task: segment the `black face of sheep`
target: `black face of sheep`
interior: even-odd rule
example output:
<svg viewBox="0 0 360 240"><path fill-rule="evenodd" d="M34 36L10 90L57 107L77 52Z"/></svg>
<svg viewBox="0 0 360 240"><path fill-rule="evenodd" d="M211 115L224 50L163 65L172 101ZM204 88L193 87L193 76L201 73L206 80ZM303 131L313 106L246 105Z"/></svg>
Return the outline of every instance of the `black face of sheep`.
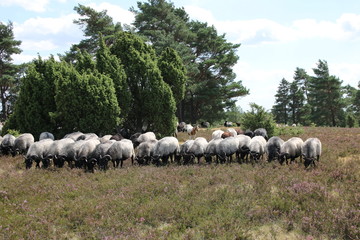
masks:
<svg viewBox="0 0 360 240"><path fill-rule="evenodd" d="M25 158L25 163L26 169L30 169L31 168L33 163L33 160L30 156L29 158Z"/></svg>
<svg viewBox="0 0 360 240"><path fill-rule="evenodd" d="M85 171L88 172L94 173L95 168L97 161L96 159L91 159L89 160L85 159Z"/></svg>
<svg viewBox="0 0 360 240"><path fill-rule="evenodd" d="M205 155L205 158L204 156L206 163L211 163L212 161L212 156L210 155Z"/></svg>
<svg viewBox="0 0 360 240"><path fill-rule="evenodd" d="M100 170L104 170L104 171L108 169L108 163L110 159L110 158L106 156L107 157L102 157L100 158L98 163L99 169Z"/></svg>
<svg viewBox="0 0 360 240"><path fill-rule="evenodd" d="M313 158L305 158L303 155L304 163L305 168L309 167L312 163L313 166L317 166L315 164L315 159Z"/></svg>
<svg viewBox="0 0 360 240"><path fill-rule="evenodd" d="M288 154L280 154L278 157L279 162L281 165L286 161L287 164Z"/></svg>
<svg viewBox="0 0 360 240"><path fill-rule="evenodd" d="M45 169L49 167L50 165L51 160L49 158L45 158L43 159L42 160L42 168L46 168ZM39 165L37 161L36 160L37 164L37 167L39 167Z"/></svg>

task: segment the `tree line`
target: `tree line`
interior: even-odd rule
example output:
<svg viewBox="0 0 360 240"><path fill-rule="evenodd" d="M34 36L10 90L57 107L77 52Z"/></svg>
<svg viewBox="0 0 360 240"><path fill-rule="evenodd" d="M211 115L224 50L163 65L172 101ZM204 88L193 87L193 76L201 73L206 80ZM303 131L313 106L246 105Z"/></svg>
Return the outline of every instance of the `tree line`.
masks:
<svg viewBox="0 0 360 240"><path fill-rule="evenodd" d="M318 126L331 126L352 127L360 125L360 81L357 89L349 85L343 86L343 81L336 76L330 74L327 61L323 60L319 60L316 68L313 68L314 75L310 75L302 68L296 68L292 83L283 78L278 87L275 97L275 104L271 110L277 123L310 125L314 124Z"/></svg>
<svg viewBox="0 0 360 240"><path fill-rule="evenodd" d="M2 91L2 119L8 119L4 129L16 129L22 132L38 133L45 130L61 134L75 130L96 132L113 130L114 126L121 126L137 131L145 128L165 135L173 132L176 124L176 120L194 123L203 120L214 122L223 118L225 110L235 106L236 98L245 95L249 92L236 77L232 69L239 59L236 52L240 45L227 42L224 34L219 35L214 27L202 22L190 20L184 8L176 8L173 3L163 0L150 0L146 2L137 2L137 8L130 9L135 15L135 21L130 27L113 21L106 11L98 12L91 8L80 4L73 9L81 16L73 21L83 29L85 38L70 48L68 52L58 54L61 61L56 61L54 57L44 61L40 56L29 64L18 66L11 64L11 55L21 52L20 46L21 42L14 39L11 22L7 25L1 23L1 35L0 47L9 53L7 57L0 56L2 60L6 59L12 70L5 70L4 60L0 62L0 71L1 85L7 88ZM3 41L5 34L8 41Z"/></svg>

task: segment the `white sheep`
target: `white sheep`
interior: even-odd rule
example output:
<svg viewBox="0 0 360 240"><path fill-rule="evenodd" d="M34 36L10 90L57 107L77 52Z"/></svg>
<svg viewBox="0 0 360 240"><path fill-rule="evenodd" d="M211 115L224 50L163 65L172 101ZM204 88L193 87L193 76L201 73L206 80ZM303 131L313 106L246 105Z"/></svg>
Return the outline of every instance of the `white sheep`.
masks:
<svg viewBox="0 0 360 240"><path fill-rule="evenodd" d="M212 139L218 139L222 138L222 134L225 132L222 130L215 130L212 134Z"/></svg>
<svg viewBox="0 0 360 240"><path fill-rule="evenodd" d="M121 169L123 165L123 161L128 159L131 158L132 164L134 163L134 159L135 155L134 147L132 141L127 139L122 139L124 140L114 142L109 148L105 157L109 157L107 158L112 161L115 168L119 167L119 163L120 163L120 167Z"/></svg>
<svg viewBox="0 0 360 240"><path fill-rule="evenodd" d="M213 139L210 141L209 142L206 148L204 153L205 159L205 160L207 163L211 163L212 162L212 158L213 156L217 156L217 149L216 151L218 144L224 139L220 138L215 138L217 139ZM218 159L215 160L218 162Z"/></svg>
<svg viewBox="0 0 360 240"><path fill-rule="evenodd" d="M280 150L279 159L280 164L284 164L283 163L285 160L287 165L288 163L288 159L291 159L291 163L292 162L298 157L300 157L301 160L301 149L303 144L303 140L301 138L297 137L293 137L283 143Z"/></svg>
<svg viewBox="0 0 360 240"><path fill-rule="evenodd" d="M220 163L223 163L227 161L230 162L232 162L232 155L237 153L239 150L239 138L233 137L229 137L224 139L217 145L216 153L217 151L218 160L219 158Z"/></svg>
<svg viewBox="0 0 360 240"><path fill-rule="evenodd" d="M254 136L250 141L249 146L250 156L253 163L253 161L257 161L261 158L262 158L265 152L266 145L266 141L264 137L262 136Z"/></svg>
<svg viewBox="0 0 360 240"><path fill-rule="evenodd" d="M202 156L204 156L205 151L208 144L207 140L205 138L201 137L197 137L194 141L193 143L186 152L186 155L190 155L191 156L190 161L192 161L193 162L196 157L197 159L199 164Z"/></svg>
<svg viewBox="0 0 360 240"><path fill-rule="evenodd" d="M179 143L177 138L173 137L164 137L157 142L154 147L154 151L153 158L152 158L155 164L158 165L160 164L159 160L161 159L163 164L167 164L169 158L173 161L175 156L179 153L180 148Z"/></svg>
<svg viewBox="0 0 360 240"><path fill-rule="evenodd" d="M34 137L32 134L28 133L25 133L20 135L15 139L14 144L14 145L12 148L12 156L14 156L18 154L26 154L29 148L34 142Z"/></svg>
<svg viewBox="0 0 360 240"><path fill-rule="evenodd" d="M40 164L41 160L43 164L43 168L45 168L49 167L50 163L47 159L44 158L44 153L47 152L50 146L53 142L53 140L51 139L43 139L45 140L38 141L33 143L29 148L26 154L25 159L25 164L27 169L31 168L33 161L37 162L36 163L36 167L39 168Z"/></svg>
<svg viewBox="0 0 360 240"><path fill-rule="evenodd" d="M304 159L304 164L306 169L310 164L313 164L315 167L315 160L319 161L321 154L322 150L322 146L321 141L317 138L309 138L303 143L302 148L302 156Z"/></svg>
<svg viewBox="0 0 360 240"><path fill-rule="evenodd" d="M135 156L135 160L140 164L146 164L146 165L150 163L152 155L153 155L154 149L155 144L159 141L155 139L155 140L146 141L141 143L137 148Z"/></svg>

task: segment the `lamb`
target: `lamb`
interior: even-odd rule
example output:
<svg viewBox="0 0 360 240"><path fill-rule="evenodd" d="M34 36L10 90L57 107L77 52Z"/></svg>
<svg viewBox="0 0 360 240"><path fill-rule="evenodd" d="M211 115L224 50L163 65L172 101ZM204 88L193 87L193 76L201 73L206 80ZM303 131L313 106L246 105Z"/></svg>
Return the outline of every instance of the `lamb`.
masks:
<svg viewBox="0 0 360 240"><path fill-rule="evenodd" d="M163 164L167 164L168 162L169 156L172 161L173 161L175 154L176 156L179 152L180 148L177 138L173 137L164 137L157 142L154 147L154 153L152 159L155 164L158 165L160 164L159 160L161 159Z"/></svg>
<svg viewBox="0 0 360 240"><path fill-rule="evenodd" d="M215 138L217 139L213 139L210 141L209 142L206 148L204 153L205 159L205 160L207 163L211 163L212 162L212 158L213 156L217 156L217 151L216 153L217 145L224 139L220 138ZM218 159L217 160L218 162Z"/></svg>
<svg viewBox="0 0 360 240"><path fill-rule="evenodd" d="M252 162L252 164L255 160L256 162L260 160L260 158L262 158L265 152L266 145L266 141L264 137L262 136L255 136L250 140L249 147L250 155Z"/></svg>
<svg viewBox="0 0 360 240"><path fill-rule="evenodd" d="M107 152L106 157L113 162L114 167L116 168L118 167L120 162L120 168L122 168L124 159L125 160L131 158L133 165L135 156L134 147L132 141L127 139L122 139L124 140L114 142L110 147Z"/></svg>
<svg viewBox="0 0 360 240"><path fill-rule="evenodd" d="M3 141L1 142L1 146L0 146L2 154L7 155L10 153L14 145L16 137L11 134L5 134L7 135L3 136Z"/></svg>
<svg viewBox="0 0 360 240"><path fill-rule="evenodd" d="M245 159L248 160L248 155L250 151L249 146L251 139L249 136L245 135L238 135L235 137L239 139L238 156L237 155L238 161L239 163L243 163Z"/></svg>
<svg viewBox="0 0 360 240"><path fill-rule="evenodd" d="M13 157L18 154L26 154L29 148L34 142L34 137L32 134L28 133L24 133L17 137L14 142L14 146L12 148L11 152Z"/></svg>
<svg viewBox="0 0 360 240"><path fill-rule="evenodd" d="M44 154L44 158L51 159L53 160L53 163L55 167L63 167L64 165L65 160L64 158L60 158L59 155L62 154L62 149L67 147L66 146L69 144L71 144L75 142L73 139L69 138L66 138L58 140L53 141L53 142Z"/></svg>
<svg viewBox="0 0 360 240"><path fill-rule="evenodd" d="M193 127L192 125L188 124L187 123L186 128L187 134L189 135L189 139L192 139L192 136L196 136L196 134L199 129L199 127L197 126Z"/></svg>
<svg viewBox="0 0 360 240"><path fill-rule="evenodd" d="M302 148L302 155L304 159L304 164L306 169L311 163L313 166L317 166L315 164L315 160L319 161L321 154L322 150L322 146L321 141L317 138L309 138L303 143Z"/></svg>
<svg viewBox="0 0 360 240"><path fill-rule="evenodd" d="M292 162L298 157L300 157L301 160L301 149L303 144L303 140L301 138L297 137L293 137L283 143L280 150L279 160L280 164L283 164L285 160L287 165L288 163L288 159L291 159L291 163Z"/></svg>
<svg viewBox="0 0 360 240"><path fill-rule="evenodd" d="M264 140L268 140L268 137L266 129L262 128L257 128L259 129L254 130L254 136L262 136L266 139Z"/></svg>
<svg viewBox="0 0 360 240"><path fill-rule="evenodd" d="M285 141L280 138L281 137L273 136L268 141L266 145L266 149L265 149L268 156L268 162L270 162L274 160L274 159L278 159L279 157L281 147L284 142Z"/></svg>
<svg viewBox="0 0 360 240"><path fill-rule="evenodd" d="M30 169L32 166L34 160L36 163L36 167L38 168L40 167L40 163L42 160L43 166L41 167L45 168L49 167L50 163L50 162L45 159L44 158L44 152L46 152L49 148L53 141L52 139L43 139L45 140L38 141L33 143L29 148L25 157L25 161L26 169Z"/></svg>
<svg viewBox="0 0 360 240"><path fill-rule="evenodd" d="M42 132L39 137L39 141L41 141L41 140L49 138L50 139L55 140L55 138L53 134L49 132Z"/></svg>
<svg viewBox="0 0 360 240"><path fill-rule="evenodd" d="M217 139L222 138L222 134L225 132L221 130L215 130L212 134L212 139Z"/></svg>
<svg viewBox="0 0 360 240"><path fill-rule="evenodd" d="M237 153L239 149L239 138L231 137L230 137L223 139L217 146L216 153L219 160L221 164L227 161L228 159L228 162L232 162L232 155Z"/></svg>
<svg viewBox="0 0 360 240"><path fill-rule="evenodd" d="M186 154L186 153L191 146L194 142L194 140L190 139L188 140L180 146L180 150L178 154L175 157L175 159L179 165L182 157L183 159L184 164L190 163L190 156Z"/></svg>
<svg viewBox="0 0 360 240"><path fill-rule="evenodd" d="M204 153L208 143L206 139L202 137L199 137L195 139L193 143L189 148L186 153L186 155L190 155L190 161L193 162L196 156L199 164L202 156L204 156Z"/></svg>
<svg viewBox="0 0 360 240"><path fill-rule="evenodd" d="M142 142L137 148L137 150L135 160L140 164L144 164L148 165L150 163L152 155L153 155L154 149L155 144L159 141L155 139L156 140L145 141L147 142Z"/></svg>

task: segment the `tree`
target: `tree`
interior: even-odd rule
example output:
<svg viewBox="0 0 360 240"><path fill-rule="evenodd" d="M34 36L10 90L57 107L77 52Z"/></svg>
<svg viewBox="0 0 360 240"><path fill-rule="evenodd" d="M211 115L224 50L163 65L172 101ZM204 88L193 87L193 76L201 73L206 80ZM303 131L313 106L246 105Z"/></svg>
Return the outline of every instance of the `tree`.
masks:
<svg viewBox="0 0 360 240"><path fill-rule="evenodd" d="M61 62L61 73L55 81L56 93L55 98L57 109L52 115L61 130L61 135L74 131L93 132L97 134L103 134L113 132L119 121L120 108L119 108L112 79L105 75L101 74L97 71L80 73L69 63Z"/></svg>
<svg viewBox="0 0 360 240"><path fill-rule="evenodd" d="M327 61L319 60L317 67L313 69L315 76L310 79L309 85L308 96L312 111L311 114L312 121L318 125L322 126L326 125L331 126L339 126L344 117L344 113L343 109L344 105L342 98L342 93L341 88L342 81L337 77L329 74L329 71Z"/></svg>
<svg viewBox="0 0 360 240"><path fill-rule="evenodd" d="M106 45L102 37L100 39L99 49L96 54L96 68L100 73L105 74L110 77L113 81L116 93L117 100L121 111L120 116L121 123L127 118L130 111L130 104L132 96L128 85L126 79L126 74L124 69L121 63L121 60L114 55L111 54L110 49Z"/></svg>
<svg viewBox="0 0 360 240"><path fill-rule="evenodd" d="M299 87L296 81L295 80L290 84L289 93L289 109L292 120L292 123L297 124L301 122L302 122L303 115L303 111L304 103L305 99L303 90Z"/></svg>
<svg viewBox="0 0 360 240"><path fill-rule="evenodd" d="M275 97L275 104L273 107L272 111L275 117L276 122L279 123L287 124L289 119L288 109L289 105L289 98L290 84L287 80L283 78L281 81L276 94Z"/></svg>
<svg viewBox="0 0 360 240"><path fill-rule="evenodd" d="M294 79L294 81L302 91L305 96L305 100L308 101L308 88L310 77L303 68L299 68L297 67L295 71L293 79Z"/></svg>
<svg viewBox="0 0 360 240"><path fill-rule="evenodd" d="M182 58L187 70L188 78L185 97L181 104L181 110L178 116L181 121L195 122L199 119L206 119L209 121L215 121L222 118L225 110L230 108L235 105L236 99L234 98L248 94L248 90L242 86L241 81L235 81L236 77L231 68L236 64L238 57L235 53L237 49L240 45L229 43L225 40L225 35L218 35L216 29L212 26L196 21L190 21L188 16L183 8L175 8L173 4L163 0L149 0L148 3L144 3L138 2L138 11L131 9L136 14L134 24L140 34L147 37L158 53L167 47L170 47L176 50Z"/></svg>
<svg viewBox="0 0 360 240"><path fill-rule="evenodd" d="M273 136L275 129L276 124L271 113L265 111L263 107L253 103L250 104L251 110L246 112L242 114L241 120L242 126L245 129L249 129L253 131L258 128L265 128L267 131L268 137L269 137Z"/></svg>
<svg viewBox="0 0 360 240"><path fill-rule="evenodd" d="M49 113L56 110L54 95L55 95L54 79L58 77L59 72L57 63L52 56L49 60L42 60L40 56L29 65L25 75L21 80L20 90L18 98L16 102L14 112L9 120L9 128L18 130L21 132L27 132L31 133L35 136L39 136L40 133L44 131L48 131L56 133L56 127L49 115Z"/></svg>
<svg viewBox="0 0 360 240"><path fill-rule="evenodd" d="M99 46L100 36L104 36L105 45L110 46L114 42L115 36L118 31L122 31L121 23L118 22L114 24L112 17L108 16L106 10L99 12L96 11L90 7L79 4L73 8L81 17L73 22L78 25L83 29L84 35L86 39L81 40L79 44L75 44L71 47L70 51L65 54L65 56L62 56L64 60L70 62L74 60L78 50L85 51L94 56Z"/></svg>
<svg viewBox="0 0 360 240"><path fill-rule="evenodd" d="M176 121L175 114L176 107L174 98L169 85L164 82L157 64L155 52L153 48L147 44L139 37L127 32L118 33L116 41L110 50L115 55L123 62L126 63L124 67L128 84L132 98L129 104L131 109L127 118L124 124L132 130L140 131L145 128L163 135L171 135L175 130Z"/></svg>
<svg viewBox="0 0 360 240"><path fill-rule="evenodd" d="M8 108L9 100L11 99L12 95L10 91L14 84L15 80L15 76L18 70L16 65L12 64L12 55L21 53L21 49L19 47L22 41L15 40L13 32L13 25L11 21L6 25L0 22L0 89L1 105L2 109L1 116L2 119L7 119L9 113Z"/></svg>
<svg viewBox="0 0 360 240"><path fill-rule="evenodd" d="M164 81L170 86L176 102L178 104L184 99L185 91L186 75L186 71L182 61L180 57L175 50L170 48L166 48L162 53L159 58L158 63L159 68Z"/></svg>

